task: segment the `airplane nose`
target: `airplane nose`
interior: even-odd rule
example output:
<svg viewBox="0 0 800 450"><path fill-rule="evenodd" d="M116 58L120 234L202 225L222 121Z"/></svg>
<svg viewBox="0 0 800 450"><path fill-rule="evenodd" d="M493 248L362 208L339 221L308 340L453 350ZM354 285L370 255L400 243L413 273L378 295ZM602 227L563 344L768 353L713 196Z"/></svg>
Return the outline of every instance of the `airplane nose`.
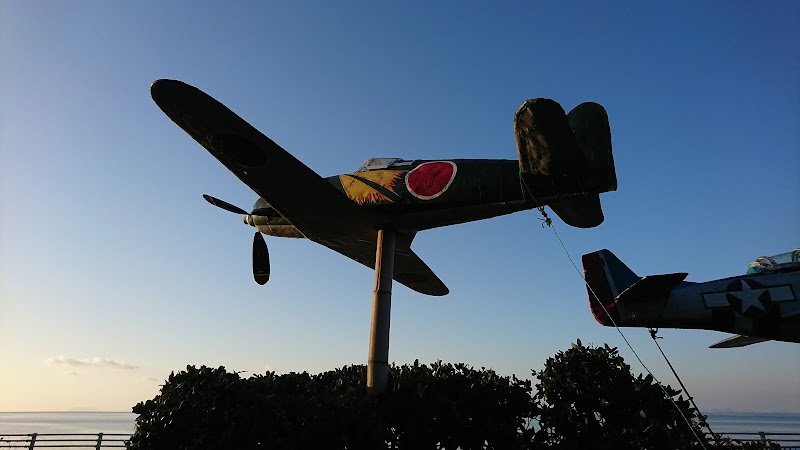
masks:
<svg viewBox="0 0 800 450"><path fill-rule="evenodd" d="M243 221L244 223L251 226L254 226L253 220L251 215L245 215Z"/></svg>

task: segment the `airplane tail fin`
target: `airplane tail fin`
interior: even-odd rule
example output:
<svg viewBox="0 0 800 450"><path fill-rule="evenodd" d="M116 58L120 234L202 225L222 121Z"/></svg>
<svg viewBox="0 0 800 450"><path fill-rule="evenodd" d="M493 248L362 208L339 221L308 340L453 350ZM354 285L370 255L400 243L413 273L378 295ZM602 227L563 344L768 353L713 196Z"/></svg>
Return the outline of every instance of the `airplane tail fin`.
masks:
<svg viewBox="0 0 800 450"><path fill-rule="evenodd" d="M605 249L583 255L582 260L589 299L590 308L596 320L601 324L607 326L612 326L612 318L617 322L619 317L616 307L615 300L623 291L632 286L641 279L609 250Z"/></svg>
<svg viewBox="0 0 800 450"><path fill-rule="evenodd" d="M564 201L551 205L552 210L566 223L572 226L587 228L599 225L604 220L598 193L616 190L617 184L612 152L610 128L607 113L601 105L591 102L582 103L566 114L561 106L553 100L539 98L525 101L516 112L514 125L521 173L530 190L545 196L568 196Z"/></svg>
<svg viewBox="0 0 800 450"><path fill-rule="evenodd" d="M642 322L654 308L662 308L673 288L682 283L688 274L684 273L672 273L639 277L610 251L605 249L583 255L582 259L589 298L590 308L597 321L603 325L610 326L614 323L620 326L658 326L644 324L653 322Z"/></svg>

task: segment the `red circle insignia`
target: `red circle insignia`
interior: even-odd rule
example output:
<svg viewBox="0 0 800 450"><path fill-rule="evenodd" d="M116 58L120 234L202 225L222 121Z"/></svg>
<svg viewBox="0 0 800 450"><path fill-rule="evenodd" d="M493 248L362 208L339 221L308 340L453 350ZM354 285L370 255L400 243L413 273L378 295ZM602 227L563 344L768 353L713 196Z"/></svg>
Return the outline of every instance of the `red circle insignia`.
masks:
<svg viewBox="0 0 800 450"><path fill-rule="evenodd" d="M433 199L439 196L448 189L455 177L457 169L455 164L451 161L435 161L421 164L406 174L405 181L406 187L411 194L422 200L428 200Z"/></svg>

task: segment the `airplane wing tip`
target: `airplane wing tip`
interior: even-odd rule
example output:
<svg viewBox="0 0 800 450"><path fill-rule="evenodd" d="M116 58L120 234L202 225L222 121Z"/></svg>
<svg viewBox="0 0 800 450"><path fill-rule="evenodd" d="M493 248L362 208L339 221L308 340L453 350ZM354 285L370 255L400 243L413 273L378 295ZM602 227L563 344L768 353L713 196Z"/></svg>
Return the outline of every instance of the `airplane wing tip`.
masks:
<svg viewBox="0 0 800 450"><path fill-rule="evenodd" d="M177 80L167 79L157 79L150 84L150 90L151 98L166 115L174 122L183 128L179 119L179 115L176 115L176 109L181 112L186 108L180 102L192 93L189 91L199 91L198 89L186 83Z"/></svg>
<svg viewBox="0 0 800 450"><path fill-rule="evenodd" d="M166 79L157 79L150 84L151 97L158 103L159 99L163 98L168 92L176 86L186 84L176 80Z"/></svg>
<svg viewBox="0 0 800 450"><path fill-rule="evenodd" d="M439 297L448 295L450 291L449 290L446 286L442 286L441 290L432 291L427 295L435 296Z"/></svg>
<svg viewBox="0 0 800 450"><path fill-rule="evenodd" d="M715 343L709 346L709 348L736 348L745 346L757 343L768 341L769 339L760 337L740 335L735 335L737 336L732 336Z"/></svg>
<svg viewBox="0 0 800 450"><path fill-rule="evenodd" d="M416 272L405 272L395 273L393 278L400 283L419 293L432 296L444 296L448 294L450 290L446 286L426 265L423 270L421 266L415 266L414 269L420 270ZM419 263L425 264L420 259Z"/></svg>

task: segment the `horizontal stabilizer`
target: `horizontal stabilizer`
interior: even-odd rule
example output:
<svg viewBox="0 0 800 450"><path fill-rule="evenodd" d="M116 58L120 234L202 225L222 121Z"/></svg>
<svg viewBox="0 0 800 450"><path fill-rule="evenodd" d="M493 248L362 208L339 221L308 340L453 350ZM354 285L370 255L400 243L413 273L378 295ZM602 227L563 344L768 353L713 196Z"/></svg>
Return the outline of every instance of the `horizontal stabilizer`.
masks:
<svg viewBox="0 0 800 450"><path fill-rule="evenodd" d="M563 222L571 226L581 228L591 228L599 225L604 221L604 216L602 212L599 194L591 194L579 197L563 202L555 203L548 206L556 213Z"/></svg>
<svg viewBox="0 0 800 450"><path fill-rule="evenodd" d="M581 103L567 115L558 103L549 99L539 98L525 101L518 109L514 118L514 128L517 145L520 174L528 190L534 197L562 196L568 200L550 204L551 208L566 224L581 228L590 228L600 225L604 219L598 194L617 189L617 183L612 153L610 129L606 111L600 104L589 102Z"/></svg>
<svg viewBox="0 0 800 450"><path fill-rule="evenodd" d="M758 337L750 336L738 335L727 338L712 345L708 348L734 348L741 347L761 342L768 341L769 339Z"/></svg>
<svg viewBox="0 0 800 450"><path fill-rule="evenodd" d="M675 273L668 274L645 276L622 292L617 298L617 303L624 303L641 302L656 299L663 299L667 297L672 289L683 281L687 277L688 273Z"/></svg>

